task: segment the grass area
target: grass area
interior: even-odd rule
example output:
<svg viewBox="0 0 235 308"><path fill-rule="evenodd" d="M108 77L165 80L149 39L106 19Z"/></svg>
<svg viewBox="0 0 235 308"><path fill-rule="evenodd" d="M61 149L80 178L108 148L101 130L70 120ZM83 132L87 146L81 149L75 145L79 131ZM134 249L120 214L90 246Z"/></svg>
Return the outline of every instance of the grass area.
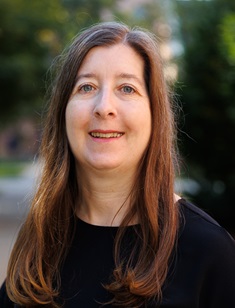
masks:
<svg viewBox="0 0 235 308"><path fill-rule="evenodd" d="M28 163L20 161L0 160L0 177L15 177L20 175L20 174L23 170L27 164Z"/></svg>

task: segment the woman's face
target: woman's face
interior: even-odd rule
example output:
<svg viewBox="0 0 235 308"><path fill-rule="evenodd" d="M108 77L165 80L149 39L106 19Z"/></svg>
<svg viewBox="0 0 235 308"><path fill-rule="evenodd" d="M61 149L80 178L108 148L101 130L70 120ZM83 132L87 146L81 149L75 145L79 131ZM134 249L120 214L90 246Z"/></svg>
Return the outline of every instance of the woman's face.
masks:
<svg viewBox="0 0 235 308"><path fill-rule="evenodd" d="M89 51L82 64L77 74L77 78L76 83L66 108L66 127L68 140L73 154L79 167L85 170L114 170L124 172L135 171L142 156L149 142L151 130L151 119L150 104L144 78L144 61L131 47L121 44L105 47L95 47Z"/></svg>

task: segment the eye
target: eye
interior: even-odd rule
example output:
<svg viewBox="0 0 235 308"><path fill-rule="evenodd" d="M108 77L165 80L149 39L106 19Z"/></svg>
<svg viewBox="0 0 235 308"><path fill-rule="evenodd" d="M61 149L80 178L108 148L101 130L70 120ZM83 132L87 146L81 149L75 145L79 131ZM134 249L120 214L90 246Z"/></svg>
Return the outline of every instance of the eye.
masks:
<svg viewBox="0 0 235 308"><path fill-rule="evenodd" d="M136 92L134 88L130 86L126 85L121 88L122 92L124 92L126 94L131 94Z"/></svg>
<svg viewBox="0 0 235 308"><path fill-rule="evenodd" d="M88 93L94 90L94 87L92 85L88 84L85 84L79 87L79 91L82 92Z"/></svg>

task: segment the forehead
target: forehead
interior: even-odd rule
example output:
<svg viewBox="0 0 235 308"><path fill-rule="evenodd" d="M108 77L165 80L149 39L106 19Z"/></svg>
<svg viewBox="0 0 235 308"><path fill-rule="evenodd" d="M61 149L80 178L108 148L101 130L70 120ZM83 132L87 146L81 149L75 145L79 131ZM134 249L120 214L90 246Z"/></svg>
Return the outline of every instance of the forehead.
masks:
<svg viewBox="0 0 235 308"><path fill-rule="evenodd" d="M115 45L107 46L102 46L94 47L88 52L83 61L78 71L79 74L84 72L88 70L91 71L97 70L101 71L108 66L112 67L112 70L118 71L138 74L143 75L144 67L144 61L142 57L130 46L125 44L120 43Z"/></svg>

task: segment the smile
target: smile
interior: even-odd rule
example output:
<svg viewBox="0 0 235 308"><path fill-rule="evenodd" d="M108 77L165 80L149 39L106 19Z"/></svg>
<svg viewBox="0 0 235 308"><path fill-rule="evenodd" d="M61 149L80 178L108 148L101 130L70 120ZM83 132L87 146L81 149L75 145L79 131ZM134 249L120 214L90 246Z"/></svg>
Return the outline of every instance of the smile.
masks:
<svg viewBox="0 0 235 308"><path fill-rule="evenodd" d="M122 136L123 134L124 133L119 133L115 132L111 133L104 133L96 132L92 132L89 134L93 137L98 138L117 138Z"/></svg>

